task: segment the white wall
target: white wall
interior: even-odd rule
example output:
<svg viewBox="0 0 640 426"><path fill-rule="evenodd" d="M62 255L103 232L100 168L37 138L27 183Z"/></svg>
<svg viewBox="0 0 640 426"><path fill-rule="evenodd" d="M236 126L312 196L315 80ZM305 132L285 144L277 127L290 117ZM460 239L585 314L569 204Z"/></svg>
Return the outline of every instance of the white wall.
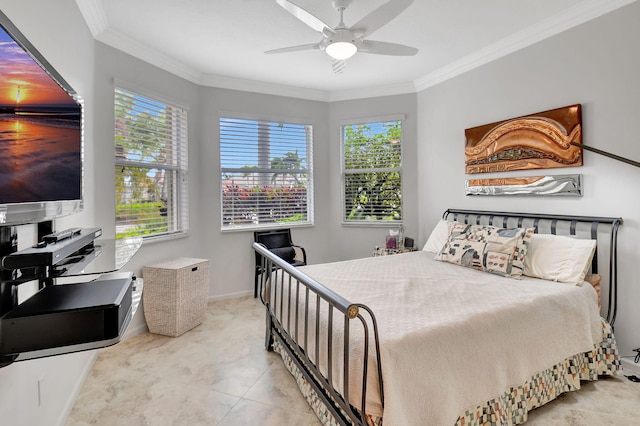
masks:
<svg viewBox="0 0 640 426"><path fill-rule="evenodd" d="M640 274L639 250L637 242L640 238L640 199L637 185L640 180L640 169L585 151L584 167L550 170L548 174L583 173L585 193L582 198L524 197L464 197L464 181L473 176L464 174L464 129L479 125L577 103L582 104L583 142L587 145L640 161L640 82L638 75L640 60L638 45L640 38L640 3L636 2L602 17L419 93L418 98L419 124L419 185L421 245L425 242L428 233L446 208L459 208L623 217L624 222L619 235L619 306L615 332L622 354L631 356L631 349L640 347L640 288L636 279ZM527 173L512 172L511 175L536 174L536 171Z"/></svg>
<svg viewBox="0 0 640 426"><path fill-rule="evenodd" d="M219 116L242 114L247 118L260 118L278 121L300 122L313 125L313 142L314 146L313 159L315 211L315 227L297 227L292 229L292 236L295 243L305 247L309 261L316 263L325 249L327 239L324 231L327 221L323 216L321 208L328 196L326 186L321 183L327 167L327 157L325 153L328 138L326 126L328 110L327 103L238 91L212 88L201 88L202 106L198 119L202 136L200 143L200 173L197 177L200 183L201 220L193 230L202 236L201 252L210 259L211 274L211 293L214 297L253 292L255 256L251 248L253 237L253 231L221 232L220 206L219 139Z"/></svg>
<svg viewBox="0 0 640 426"><path fill-rule="evenodd" d="M71 409L74 396L82 384L82 379L90 367L93 359L92 351L16 363L0 369L0 423L22 426L57 424L64 420L67 411ZM94 42L73 0L60 0L53 2L46 0L35 0L27 3L1 0L0 8L45 58L84 99L87 105L92 105L94 98ZM94 153L91 141L94 130L95 117L92 107L87 107L85 118L85 132L88 142L85 146L85 208L83 212L60 221L60 227L94 225L94 202L97 194L92 190L95 184L95 176L91 171L94 167ZM35 226L22 226L18 228L19 249L28 247L35 242ZM41 399L38 403L38 381L40 381ZM21 288L20 297L25 297L24 292Z"/></svg>
<svg viewBox="0 0 640 426"><path fill-rule="evenodd" d="M95 129L93 140L85 141L86 145L92 145L94 150L95 164L92 171L95 176L95 185L86 191L97 195L94 202L95 216L95 226L101 226L105 238L113 238L115 234L115 203L114 176L115 164L113 130L114 126L114 88L118 86L182 106L188 109L189 119L189 144L188 148L189 168L189 220L191 231L188 236L167 241L145 243L136 255L123 269L142 277L142 268L146 265L168 258L181 257L209 258L200 251L201 234L198 230L200 222L200 210L199 154L201 137L198 126L199 104L198 87L193 84L140 60L112 48L100 42L95 43L95 101L92 106L96 118L94 123ZM145 327L143 309L139 309L129 328L130 332L144 331Z"/></svg>
<svg viewBox="0 0 640 426"><path fill-rule="evenodd" d="M415 94L400 95L336 102L330 103L330 143L328 150L330 160L324 184L328 184L332 195L325 213L329 219L330 234L331 238L327 261L334 261L371 256L376 245L384 245L385 237L390 229L397 229L397 226L369 226L355 225L345 226L341 225L344 209L342 197L343 187L341 176L340 126L344 124L357 123L362 119L381 118L397 115L405 116L402 127L403 135L403 173L402 177L403 193L403 219L406 236L418 239L418 164L417 157L418 143L416 107L417 103Z"/></svg>

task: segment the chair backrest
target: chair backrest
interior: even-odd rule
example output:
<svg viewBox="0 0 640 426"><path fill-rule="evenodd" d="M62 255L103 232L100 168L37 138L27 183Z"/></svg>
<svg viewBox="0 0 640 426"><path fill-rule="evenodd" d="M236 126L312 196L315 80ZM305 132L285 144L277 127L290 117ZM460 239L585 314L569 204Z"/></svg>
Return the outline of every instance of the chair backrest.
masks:
<svg viewBox="0 0 640 426"><path fill-rule="evenodd" d="M264 245L269 249L275 248L292 247L291 235L291 231L287 228L288 229L282 229L263 231L258 231L254 232L254 241L260 243Z"/></svg>
<svg viewBox="0 0 640 426"><path fill-rule="evenodd" d="M254 232L254 241L262 244L273 253L290 262L294 260L296 254L291 239L291 231L287 227L286 229L282 229L263 231L258 231ZM256 260L259 261L259 256L256 252Z"/></svg>

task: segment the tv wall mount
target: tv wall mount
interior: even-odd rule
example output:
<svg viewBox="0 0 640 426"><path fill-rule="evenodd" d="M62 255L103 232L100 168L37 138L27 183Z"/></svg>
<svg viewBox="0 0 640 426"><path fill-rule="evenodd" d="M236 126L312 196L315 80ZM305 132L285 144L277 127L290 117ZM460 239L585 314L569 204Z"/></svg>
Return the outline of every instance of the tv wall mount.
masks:
<svg viewBox="0 0 640 426"><path fill-rule="evenodd" d="M98 240L102 233L100 228L79 229L58 242L44 237L52 233L53 224L49 221L38 224L38 243L32 247L17 251L17 231L15 226L0 226L0 368L19 361L99 348L115 344L121 341L141 298L141 287L132 273L118 271L137 251L143 241L139 238L116 240ZM19 285L37 282L38 291L27 299L19 302L18 291ZM57 284L57 278L86 276L83 282L67 284Z"/></svg>

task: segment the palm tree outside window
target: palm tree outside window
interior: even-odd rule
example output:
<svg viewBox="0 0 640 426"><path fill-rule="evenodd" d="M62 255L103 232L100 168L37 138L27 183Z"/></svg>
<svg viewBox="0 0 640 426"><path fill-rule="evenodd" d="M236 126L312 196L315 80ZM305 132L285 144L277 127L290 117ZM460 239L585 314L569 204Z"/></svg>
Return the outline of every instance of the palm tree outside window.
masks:
<svg viewBox="0 0 640 426"><path fill-rule="evenodd" d="M312 126L307 124L290 123L224 117L219 120L220 132L221 206L221 230L254 229L277 226L306 225L313 225L312 148Z"/></svg>

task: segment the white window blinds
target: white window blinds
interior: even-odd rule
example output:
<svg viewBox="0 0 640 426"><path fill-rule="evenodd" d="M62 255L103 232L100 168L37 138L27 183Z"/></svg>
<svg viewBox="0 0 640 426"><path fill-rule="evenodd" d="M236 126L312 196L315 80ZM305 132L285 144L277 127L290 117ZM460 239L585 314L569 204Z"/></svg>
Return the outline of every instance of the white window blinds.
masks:
<svg viewBox="0 0 640 426"><path fill-rule="evenodd" d="M344 223L378 223L402 220L402 121L385 121L342 126L342 148L344 197Z"/></svg>
<svg viewBox="0 0 640 426"><path fill-rule="evenodd" d="M153 237L166 236L188 231L187 166L187 148L188 142L187 119L187 111L183 108L166 104L116 87L115 97L116 213L116 238L134 236Z"/></svg>
<svg viewBox="0 0 640 426"><path fill-rule="evenodd" d="M274 224L313 224L312 210L312 125L232 118L220 118L220 148L222 229L255 228L274 226Z"/></svg>

